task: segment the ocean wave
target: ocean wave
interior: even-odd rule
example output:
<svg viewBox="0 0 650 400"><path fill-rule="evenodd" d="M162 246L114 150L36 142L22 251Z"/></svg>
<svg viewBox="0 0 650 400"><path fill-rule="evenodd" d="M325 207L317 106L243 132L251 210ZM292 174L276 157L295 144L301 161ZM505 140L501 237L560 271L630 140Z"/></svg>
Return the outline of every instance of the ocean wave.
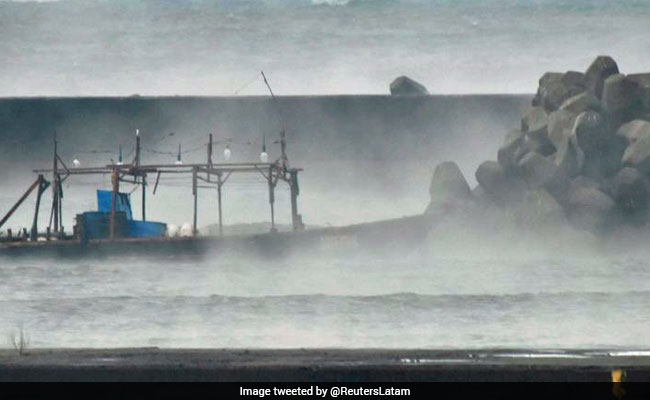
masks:
<svg viewBox="0 0 650 400"><path fill-rule="evenodd" d="M533 1L525 0L194 0L193 5L224 5L228 6L241 4L252 5L271 6L286 5L290 6L317 5L334 5L332 6L363 4L400 4L411 5L415 4L439 6L466 6L470 5L486 7L545 7L550 6L561 7L578 8L587 6L591 8L630 7L647 6L647 0L632 0L624 2L617 2L605 0L576 0L572 1L562 0L537 0ZM104 0L0 0L0 3L62 3L67 2L72 3L132 3L136 2L147 3L163 3L168 5L176 2L166 0L112 0L108 2Z"/></svg>
<svg viewBox="0 0 650 400"><path fill-rule="evenodd" d="M407 292L373 296L300 295L249 297L215 295L209 296L132 296L0 301L0 333L10 334L23 326L35 347L135 347L155 345L161 347L228 347L287 348L291 347L440 348L514 348L518 347L535 348L650 348L646 333L648 322L646 310L650 301L650 291L613 293L568 291L561 293L502 295L424 295Z"/></svg>
<svg viewBox="0 0 650 400"><path fill-rule="evenodd" d="M317 5L332 5L336 6L343 5L347 5L352 0L312 0L312 4Z"/></svg>
<svg viewBox="0 0 650 400"><path fill-rule="evenodd" d="M275 303L290 302L294 303L338 301L342 302L355 301L366 303L414 303L448 301L477 301L481 302L508 301L516 302L533 301L541 301L557 299L583 298L588 299L619 297L641 297L650 296L650 291L644 290L622 290L609 292L603 291L568 291L546 292L530 292L495 294L422 294L410 292L405 292L375 295L332 295L319 293L314 294L248 296L235 296L214 294L205 296L177 295L150 295L134 296L126 295L104 296L90 296L46 298L12 299L0 300L0 304L44 302L44 303L81 302L91 301L96 302L169 302L194 303L204 302L219 303L231 303L262 302Z"/></svg>
<svg viewBox="0 0 650 400"><path fill-rule="evenodd" d="M311 0L311 5L324 6L350 6L373 5L379 5L396 4L401 2L404 0ZM407 3L417 3L413 0L409 1L407 0ZM422 1L417 1L418 4Z"/></svg>

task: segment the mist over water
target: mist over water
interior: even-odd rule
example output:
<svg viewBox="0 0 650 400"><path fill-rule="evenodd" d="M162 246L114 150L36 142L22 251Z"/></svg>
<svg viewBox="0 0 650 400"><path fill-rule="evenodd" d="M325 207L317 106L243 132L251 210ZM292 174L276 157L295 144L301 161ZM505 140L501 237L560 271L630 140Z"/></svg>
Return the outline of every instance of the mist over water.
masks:
<svg viewBox="0 0 650 400"><path fill-rule="evenodd" d="M648 71L650 5L642 1L471 1L378 0L124 1L66 0L60 1L0 1L0 36L12 39L0 41L0 96L71 96L75 99L0 99L0 211L9 208L34 177L29 169L50 166L52 129L58 130L63 160L79 159L83 166L108 164L122 143L128 161L135 129L140 129L144 145L146 162L172 162L179 142L183 144L185 162L203 161L207 134L213 132L217 141L232 139L233 161L258 159L262 134L271 142L270 157L278 156L274 141L285 123L292 165L302 166L300 209L308 226L342 225L422 213L429 201L428 186L436 163L455 159L473 187L476 165L494 157L506 130L519 125L519 112L531 99L527 96L430 97L414 99L378 97L280 97L279 111L266 97L80 99L76 96L153 95L267 95L258 73L265 70L277 95L387 93L390 80L404 73L425 84L432 93L531 93L543 71L586 68L596 54L611 54L625 72ZM113 257L77 260L63 259L0 258L0 337L7 337L22 326L33 347L412 347L437 348L520 347L650 347L647 334L650 282L645 234L634 234L635 241L607 243L580 232L536 235L497 224L476 227L465 221L446 220L413 250L389 254L297 253L279 260L212 252L203 258ZM265 182L249 178L230 181L223 200L227 224L269 221ZM149 195L148 219L180 224L191 220L190 181L163 180L156 196ZM69 233L75 213L96 208L94 190L109 187L108 177L75 178L64 185L64 224ZM199 227L216 222L215 194L200 189ZM277 190L277 222L289 223L288 192ZM12 219L9 227L29 226L33 209L33 198ZM47 225L50 193L45 194L39 226ZM139 189L132 194L135 216L140 217ZM225 142L218 143L214 158L219 158Z"/></svg>
<svg viewBox="0 0 650 400"><path fill-rule="evenodd" d="M159 95L258 95L267 93L258 71L265 70L277 94L385 94L392 79L405 74L423 83L431 93L529 93L535 90L537 80L545 71L585 69L597 54L610 54L627 73L650 70L648 41L650 6L646 1L470 0L459 1L439 0L255 0L195 1L187 2L142 0L130 1L65 0L49 2L0 2L0 37L12 39L0 41L0 96Z"/></svg>
<svg viewBox="0 0 650 400"><path fill-rule="evenodd" d="M534 235L499 224L475 226L468 221L448 219L437 224L422 244L409 251L352 254L348 252L298 253L284 259L262 259L240 254L209 253L205 258L114 257L81 260L0 258L0 333L7 337L22 326L33 347L114 347L137 346L186 347L388 347L466 348L493 347L648 347L646 310L650 304L650 280L644 236L634 234L636 242L607 244L583 233ZM422 213L428 202L428 186L435 163L456 158L470 181L476 164L494 154L504 131L517 124L518 108L530 98L479 97L418 99L419 106L404 100L334 98L325 106L316 98L293 99L292 107L301 118L287 120L291 161L306 168L301 179L300 208L308 225L340 225ZM132 142L131 120L112 111L111 99L99 99L96 107L71 107L68 100L49 101L40 116L57 115L64 160L79 156L78 149L98 148L105 140ZM124 111L141 127L145 147L171 126L157 126L152 121L168 121L168 115L184 115L173 129L183 143L206 139L200 132L213 122L205 115L222 111L225 104L206 99L193 103L185 98L147 111L146 102L161 103L161 99L144 99ZM32 115L15 114L15 118L0 121L11 129L25 130L34 141L23 145L33 152L5 150L4 160L15 167L3 176L2 210L7 209L26 186L32 165L47 167L50 149L47 131L28 130ZM268 205L263 182L232 182L225 194L226 223L268 221ZM169 181L153 196L149 188L149 219L175 223L192 220L189 186ZM95 209L94 189L109 186L107 178L76 178L64 187L64 221L68 232L75 212ZM243 144L265 118L262 111L241 120L236 113L225 121ZM216 221L214 193L200 191L200 227ZM287 193L278 189L278 222L289 222ZM420 110L408 119L413 125L391 122L400 106ZM33 203L32 198L9 225L29 224ZM233 146L233 154L248 160L257 156L257 147ZM110 154L92 154L81 158L85 164L101 165ZM146 154L146 162L168 162L172 155ZM47 224L49 191L41 213L40 226ZM136 219L140 216L139 189L132 194ZM186 155L186 161L203 161L202 151ZM3 104L4 115L17 104ZM190 115L178 112L184 107L195 110ZM236 108L248 109L247 103L236 102ZM28 109L38 109L35 99Z"/></svg>
<svg viewBox="0 0 650 400"><path fill-rule="evenodd" d="M61 261L23 260L5 263L0 271L0 320L7 335L21 325L35 347L112 347L137 346L186 347L408 347L439 348L518 347L549 348L586 347L648 347L646 310L650 303L650 280L645 253L622 256L590 248L590 254L506 254L493 250L492 257L473 257L471 242L465 252L439 255L421 248L412 253L379 258L371 256L342 257L335 254L323 257L299 255L280 261L254 259L213 254L202 260L173 257L158 260L122 257L82 261Z"/></svg>

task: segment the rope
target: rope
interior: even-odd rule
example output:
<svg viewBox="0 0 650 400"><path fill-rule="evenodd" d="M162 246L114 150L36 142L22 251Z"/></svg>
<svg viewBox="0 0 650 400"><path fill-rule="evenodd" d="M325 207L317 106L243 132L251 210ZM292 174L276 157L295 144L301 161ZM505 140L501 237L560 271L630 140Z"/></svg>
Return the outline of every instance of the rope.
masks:
<svg viewBox="0 0 650 400"><path fill-rule="evenodd" d="M74 150L70 153L77 154L111 154L115 153L115 151L105 150Z"/></svg>
<svg viewBox="0 0 650 400"><path fill-rule="evenodd" d="M258 80L259 79L259 75L256 74L254 78L247 83L242 87L234 92L234 95L238 95L238 94L249 86L254 82Z"/></svg>

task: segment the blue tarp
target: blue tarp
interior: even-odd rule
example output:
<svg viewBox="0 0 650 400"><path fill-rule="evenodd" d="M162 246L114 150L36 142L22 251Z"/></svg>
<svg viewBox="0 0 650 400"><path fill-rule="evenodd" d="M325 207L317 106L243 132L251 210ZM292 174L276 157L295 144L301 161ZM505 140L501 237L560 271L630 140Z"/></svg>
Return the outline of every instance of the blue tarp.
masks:
<svg viewBox="0 0 650 400"><path fill-rule="evenodd" d="M158 237L165 236L166 230L166 224L157 222L139 221L132 220L128 221L127 228L127 236L132 238L151 237Z"/></svg>
<svg viewBox="0 0 650 400"><path fill-rule="evenodd" d="M133 238L160 237L164 237L166 232L166 224L158 222L127 220L125 212L117 212L116 217L116 237L120 238L124 237ZM78 222L82 224L84 237L86 239L104 239L109 237L110 231L110 224L111 212L96 211L94 212L86 212L78 216Z"/></svg>
<svg viewBox="0 0 650 400"><path fill-rule="evenodd" d="M103 212L112 212L112 191L102 190L97 190L98 211ZM125 193L118 193L116 201L116 211L122 211L126 213L127 220L132 220L132 213L129 194Z"/></svg>
<svg viewBox="0 0 650 400"><path fill-rule="evenodd" d="M125 193L118 193L116 201L116 212L125 212L126 220L124 236L129 237L154 237L165 236L166 228L166 224L157 222L141 221L137 221L133 220L129 194ZM97 190L98 213L94 213L88 218L94 218L89 224L88 231L92 233L91 237L104 237L108 234L104 233L107 228L97 226L109 218L112 206L112 191L104 190ZM100 217L104 213L104 218Z"/></svg>

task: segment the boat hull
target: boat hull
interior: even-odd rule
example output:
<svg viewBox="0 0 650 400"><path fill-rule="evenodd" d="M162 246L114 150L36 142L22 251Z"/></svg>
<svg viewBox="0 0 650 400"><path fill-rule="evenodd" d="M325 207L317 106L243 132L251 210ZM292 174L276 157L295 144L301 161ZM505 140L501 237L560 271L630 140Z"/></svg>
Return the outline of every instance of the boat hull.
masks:
<svg viewBox="0 0 650 400"><path fill-rule="evenodd" d="M202 256L208 254L241 254L262 256L282 257L301 252L335 253L342 254L369 251L376 253L399 251L416 247L426 236L434 221L434 217L426 214L408 217L340 227L324 228L294 232L280 232L235 236L208 236L165 238L140 238L100 239L83 242L75 239L33 242L23 241L0 244L0 256L78 257L127 256L160 256L164 257L185 255L194 256Z"/></svg>

